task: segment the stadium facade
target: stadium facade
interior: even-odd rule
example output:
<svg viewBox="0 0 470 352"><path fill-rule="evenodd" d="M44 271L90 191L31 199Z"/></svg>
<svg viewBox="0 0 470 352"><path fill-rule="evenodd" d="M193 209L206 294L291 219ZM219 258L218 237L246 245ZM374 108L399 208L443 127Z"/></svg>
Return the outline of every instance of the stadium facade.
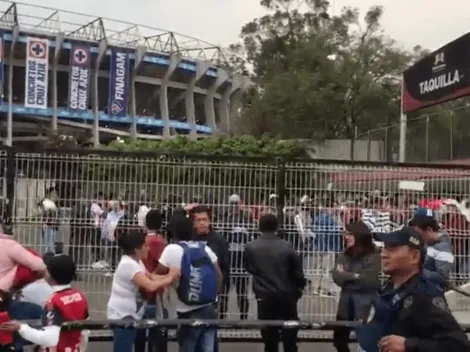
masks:
<svg viewBox="0 0 470 352"><path fill-rule="evenodd" d="M188 135L194 139L230 129L231 118L237 114L242 91L249 83L246 77L232 72L230 68L231 56L220 47L176 33L87 15L18 3L0 1L1 61L2 100L0 107L0 136L6 145L47 139L50 133L87 136L96 146L117 136L134 138L165 139L178 134Z"/></svg>

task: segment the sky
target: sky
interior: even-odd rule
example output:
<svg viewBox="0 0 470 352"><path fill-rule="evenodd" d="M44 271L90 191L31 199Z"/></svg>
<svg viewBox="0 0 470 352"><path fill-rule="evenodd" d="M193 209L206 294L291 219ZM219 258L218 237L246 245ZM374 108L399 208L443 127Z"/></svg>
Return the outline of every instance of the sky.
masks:
<svg viewBox="0 0 470 352"><path fill-rule="evenodd" d="M89 14L99 17L107 17L173 31L198 38L217 45L225 46L238 40L240 29L245 23L265 13L258 0L78 0L24 0L29 4L45 6ZM332 4L332 12L338 13L343 6L356 6L364 13L371 5L381 5L385 7L383 25L385 32L403 46L409 49L417 45L433 50L470 31L470 1L466 0L389 0L329 0ZM21 5L19 11L43 13ZM63 14L61 20L66 22L71 15ZM85 23L87 18L80 18Z"/></svg>

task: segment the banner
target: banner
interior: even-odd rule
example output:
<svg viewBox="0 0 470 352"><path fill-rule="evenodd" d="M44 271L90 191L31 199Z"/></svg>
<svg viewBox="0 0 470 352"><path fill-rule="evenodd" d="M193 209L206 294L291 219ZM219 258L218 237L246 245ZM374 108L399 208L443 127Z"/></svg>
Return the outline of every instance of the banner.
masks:
<svg viewBox="0 0 470 352"><path fill-rule="evenodd" d="M120 51L117 49L112 49L111 54L109 86L109 97L108 112L111 117L126 117L127 113L129 97L130 69L130 64L129 55L125 52Z"/></svg>
<svg viewBox="0 0 470 352"><path fill-rule="evenodd" d="M2 32L2 36L0 39L0 83L1 81L3 84L4 79L4 49L3 51L4 45L3 34ZM0 98L0 105L2 105L3 101L4 100ZM4 92L2 88L0 92L3 95ZM1 86L4 87L4 84Z"/></svg>
<svg viewBox="0 0 470 352"><path fill-rule="evenodd" d="M49 51L48 39L28 37L27 44L25 91L25 108L47 109L48 91Z"/></svg>
<svg viewBox="0 0 470 352"><path fill-rule="evenodd" d="M408 112L417 110L444 102L456 99L470 94L470 32L441 48L427 56L405 71L403 75L404 82L403 82L402 105L403 112Z"/></svg>
<svg viewBox="0 0 470 352"><path fill-rule="evenodd" d="M84 112L88 111L90 74L91 64L91 54L89 45L79 44L72 44L70 59L69 88L68 106L70 111L77 112Z"/></svg>

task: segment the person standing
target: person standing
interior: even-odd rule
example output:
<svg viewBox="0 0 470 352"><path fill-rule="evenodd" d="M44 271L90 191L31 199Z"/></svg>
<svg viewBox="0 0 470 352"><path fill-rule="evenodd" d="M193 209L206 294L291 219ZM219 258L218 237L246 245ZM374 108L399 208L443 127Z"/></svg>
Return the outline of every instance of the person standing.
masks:
<svg viewBox="0 0 470 352"><path fill-rule="evenodd" d="M228 297L230 290L230 284L233 283L236 291L238 307L240 312L240 319L245 320L248 318L249 306L248 295L249 277L244 271L244 251L247 244L255 238L256 234L254 225L250 216L246 211L242 209L240 197L237 194L230 196L229 201L230 204L224 219L224 232L228 245L230 256L230 280L226 282L225 291Z"/></svg>
<svg viewBox="0 0 470 352"><path fill-rule="evenodd" d="M278 237L278 222L276 216L272 214L262 215L259 221L259 229L262 235L257 239L247 244L245 248L245 258L244 263L246 271L253 276L253 290L258 303L258 320L298 320L297 303L301 296L306 283L300 259L290 243ZM265 352L278 352L281 338L280 329L268 327L261 329L261 334L265 347ZM287 329L282 332L283 347L285 352L297 352L297 329Z"/></svg>
<svg viewBox="0 0 470 352"><path fill-rule="evenodd" d="M412 352L416 351L437 352L447 351L458 352L470 352L470 342L448 308L444 294L438 285L422 274L422 266L426 254L423 240L417 231L411 227L404 227L403 229L387 234L376 235L376 239L384 243L382 254L383 272L391 278L379 292L378 298L374 301L364 325L356 327L356 336L362 351L371 352Z"/></svg>
<svg viewBox="0 0 470 352"><path fill-rule="evenodd" d="M426 246L426 255L422 269L422 274L441 288L444 293L450 277L451 272L454 266L454 256L451 241L448 235L440 231L439 225L433 214L432 209L419 208L409 223L420 235L423 239Z"/></svg>
<svg viewBox="0 0 470 352"><path fill-rule="evenodd" d="M163 274L172 270L180 271L180 276L173 278L171 289L171 300L174 304L179 319L206 319L210 320L217 319L217 296L220 291L222 283L222 276L215 253L203 241L193 241L193 223L186 217L172 217L172 231L175 242L166 246L160 258L160 264L157 272ZM182 326L178 331L179 348L180 352L212 352L216 349L217 329L213 327L196 327Z"/></svg>
<svg viewBox="0 0 470 352"><path fill-rule="evenodd" d="M148 247L148 255L142 259L142 261L148 273L154 273L158 266L160 257L167 243L165 239L160 233L162 222L162 215L160 211L156 209L151 209L146 214L144 225L147 229L146 244ZM144 352L148 340L148 350L152 351L154 341L157 345L157 351L162 352L166 351L166 329L159 329L156 336L151 335L151 330L148 330L149 335L147 339L147 330L142 329L137 331L137 335L135 341L135 352ZM168 318L167 310L162 305L162 301L158 299L161 297L162 291L145 293L145 297L148 301L143 315L143 319ZM159 308L163 316L161 317L157 315L157 308ZM160 307L156 306L160 303Z"/></svg>
<svg viewBox="0 0 470 352"><path fill-rule="evenodd" d="M142 259L146 258L148 253L148 246L146 242L146 234L139 232L123 232L118 239L118 243L123 253L113 277L111 292L107 307L107 318L115 320L128 320L133 321L142 319L145 311L146 302L142 296L142 292L156 292L169 285L172 282L173 276L178 274L174 271L170 271L167 276L159 276L147 272L143 263ZM119 328L113 330L113 352L132 352L137 335L137 329L129 329Z"/></svg>
<svg viewBox="0 0 470 352"><path fill-rule="evenodd" d="M97 196L95 201L92 202L89 209L89 217L91 217L91 229L86 231L90 231L90 252L92 257L92 261L95 268L104 268L106 263L101 260L102 241L101 240L101 231L106 214L107 199L101 191Z"/></svg>
<svg viewBox="0 0 470 352"><path fill-rule="evenodd" d="M194 225L195 233L194 240L199 241L204 241L212 250L216 255L218 259L218 264L223 276L222 293L220 297L219 314L220 318L223 319L227 311L229 294L230 280L230 256L228 244L224 236L218 233L212 228L210 220L210 212L208 208L204 206L197 206L192 209L189 212Z"/></svg>
<svg viewBox="0 0 470 352"><path fill-rule="evenodd" d="M368 226L361 221L351 223L345 226L346 231L344 235L345 247L344 251L338 255L332 275L333 280L341 289L340 297L336 317L338 321L353 321L366 319L369 312L372 300L376 297L377 292L380 288L381 259L379 250L374 246L372 235ZM338 352L349 352L350 350L348 345L351 329L347 327L339 327L334 330L333 343Z"/></svg>

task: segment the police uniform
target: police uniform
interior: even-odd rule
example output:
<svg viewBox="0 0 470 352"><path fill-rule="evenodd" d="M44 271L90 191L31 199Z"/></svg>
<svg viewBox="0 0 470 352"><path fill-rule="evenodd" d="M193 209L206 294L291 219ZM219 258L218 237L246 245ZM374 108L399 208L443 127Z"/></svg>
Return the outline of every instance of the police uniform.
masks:
<svg viewBox="0 0 470 352"><path fill-rule="evenodd" d="M438 286L426 278L420 272L399 288L395 288L391 281L387 282L381 290L377 299L373 304L366 322L355 331L361 349L366 352L380 352L379 342L381 338L392 335L400 336L405 338L405 352L441 352L445 351L460 352L470 352L470 343L465 334L449 310L444 295ZM413 229L406 228L389 234L384 239L385 245L398 246L406 245L418 249L423 249L422 241Z"/></svg>

